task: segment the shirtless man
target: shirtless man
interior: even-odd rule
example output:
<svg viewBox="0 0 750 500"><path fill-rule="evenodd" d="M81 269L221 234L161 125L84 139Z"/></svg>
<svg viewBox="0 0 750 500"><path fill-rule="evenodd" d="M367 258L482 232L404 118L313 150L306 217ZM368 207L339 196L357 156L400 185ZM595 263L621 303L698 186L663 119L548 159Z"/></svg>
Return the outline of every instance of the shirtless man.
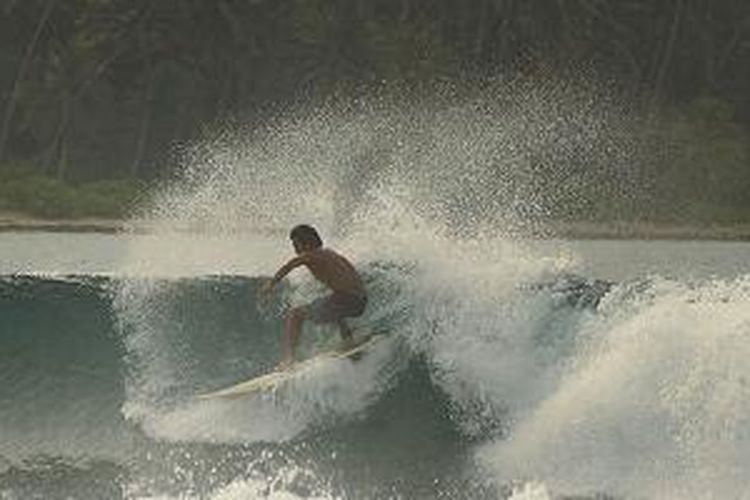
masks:
<svg viewBox="0 0 750 500"><path fill-rule="evenodd" d="M284 357L280 366L287 367L293 363L300 330L305 319L318 324L336 323L346 347L351 346L353 341L351 330L345 322L344 318L360 316L364 311L367 301L367 296L361 279L355 268L347 259L330 249L323 247L323 242L315 229L308 225L298 225L291 230L290 237L297 256L291 259L279 269L272 279L265 283L262 290L263 295L267 296L276 284L292 270L300 266L306 266L315 278L331 289L332 293L309 304L290 309L286 315L284 329Z"/></svg>

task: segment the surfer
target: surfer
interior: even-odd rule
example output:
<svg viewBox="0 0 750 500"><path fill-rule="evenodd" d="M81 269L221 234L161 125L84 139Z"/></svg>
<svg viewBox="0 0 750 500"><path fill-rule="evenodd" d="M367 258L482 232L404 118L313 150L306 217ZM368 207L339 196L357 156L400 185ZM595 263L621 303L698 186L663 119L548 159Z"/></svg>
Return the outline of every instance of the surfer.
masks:
<svg viewBox="0 0 750 500"><path fill-rule="evenodd" d="M285 367L290 366L294 361L295 352L303 322L308 320L318 324L327 324L334 323L338 326L345 348L353 347L353 338L351 330L345 322L345 318L360 316L364 311L367 301L367 296L361 279L355 268L346 258L329 248L325 247L316 229L308 225L298 225L291 230L290 236L296 255L280 268L272 278L265 283L261 291L263 296L267 296L276 284L291 271L300 266L306 266L314 277L333 291L329 295L316 299L312 303L290 309L286 314L284 328L284 356L280 366Z"/></svg>

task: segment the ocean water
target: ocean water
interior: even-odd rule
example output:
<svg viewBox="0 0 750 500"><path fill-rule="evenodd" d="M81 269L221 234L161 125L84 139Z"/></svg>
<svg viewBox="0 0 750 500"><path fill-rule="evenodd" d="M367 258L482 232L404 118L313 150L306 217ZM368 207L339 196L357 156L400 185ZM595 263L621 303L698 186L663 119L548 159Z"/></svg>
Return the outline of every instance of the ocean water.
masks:
<svg viewBox="0 0 750 500"><path fill-rule="evenodd" d="M750 499L750 244L678 241L574 241L526 239L523 230L546 220L545 202L576 193L551 191L569 179L571 154L593 172L604 164L626 169L638 156L621 131L627 117L602 105L527 92L517 99L479 105L310 111L269 125L267 130L224 134L184 150L175 179L156 187L132 218L133 227L149 227L148 234L93 235L0 232L0 500L53 499L544 499L559 498ZM292 273L269 304L257 302L258 284L291 255L287 229L302 221L318 226L327 244L349 256L363 274L371 299L364 315L352 326L374 328L390 336L359 362L339 361L276 392L227 401L197 401L194 396L264 373L280 359L283 310L316 297L323 291L303 269ZM336 334L321 326L303 331L302 356L335 344ZM553 162L554 182L541 183L526 163L525 151L537 152L532 160Z"/></svg>
<svg viewBox="0 0 750 500"><path fill-rule="evenodd" d="M0 243L6 251L0 297L0 498L549 498L606 495L625 498L745 498L748 494L748 356L750 348L750 245L737 243L611 241L476 243L439 250L428 257L370 259L345 240L331 243L348 251L364 274L373 299L361 324L377 325L390 339L358 363L339 362L276 393L228 401L198 402L192 396L263 373L280 357L281 314L286 304L305 301L320 291L303 271L295 274L272 305L256 304L258 278L269 274L290 250L269 240L255 247L258 269L246 274L198 268L155 273L127 270L124 248L153 247L157 241L145 236L2 233ZM576 255L600 255L598 265L611 262L613 247L622 251L615 274L633 273L618 280L601 278L607 271L571 262ZM309 353L335 343L335 333L322 328L307 328L302 351ZM72 250L79 257L34 255L34 246ZM710 274L706 256L723 256ZM198 241L195 248L216 248L217 242ZM678 274L683 269L703 269L699 276ZM663 254L681 255L664 266ZM652 263L636 257L646 249Z"/></svg>

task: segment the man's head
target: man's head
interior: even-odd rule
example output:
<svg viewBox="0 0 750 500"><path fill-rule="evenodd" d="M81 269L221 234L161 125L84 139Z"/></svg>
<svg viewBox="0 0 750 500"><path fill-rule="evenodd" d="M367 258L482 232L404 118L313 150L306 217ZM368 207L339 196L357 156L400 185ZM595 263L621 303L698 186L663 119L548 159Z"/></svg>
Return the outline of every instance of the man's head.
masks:
<svg viewBox="0 0 750 500"><path fill-rule="evenodd" d="M294 227L290 233L290 238L296 252L299 253L316 249L322 247L323 243L316 229L309 225L302 224Z"/></svg>

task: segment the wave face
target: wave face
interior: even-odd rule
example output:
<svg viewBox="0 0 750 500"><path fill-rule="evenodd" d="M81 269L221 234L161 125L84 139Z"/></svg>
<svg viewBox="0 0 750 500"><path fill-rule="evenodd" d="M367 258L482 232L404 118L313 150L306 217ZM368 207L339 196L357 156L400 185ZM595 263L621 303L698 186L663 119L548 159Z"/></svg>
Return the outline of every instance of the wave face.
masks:
<svg viewBox="0 0 750 500"><path fill-rule="evenodd" d="M463 364L479 349L485 350L496 342L485 336L472 349L469 337L452 339L439 329L440 317L425 336L413 335L425 326L412 320L418 307L440 307L444 298L431 297L432 305L405 302L415 269L374 263L364 271L374 293L365 321L391 336L385 344L357 363L340 362L269 397L196 403L193 395L263 373L278 359L281 348L279 310L283 301L259 310L254 302L259 280L235 275L168 279L15 276L2 278L2 379L2 489L20 495L29 492L93 497L166 495L220 495L227 489L243 494L276 488L285 494L335 496L466 494L489 496L494 488L479 480L472 464L473 443L503 434L503 426L509 423L506 407L460 371L478 363ZM517 290L519 299L546 309L547 320L575 321L596 305L606 286L569 276ZM335 344L335 336L322 329L306 331L303 349L308 352ZM284 289L284 301L310 292L310 282ZM449 360L445 345L449 342L463 343L460 357ZM150 298L147 304L127 299L136 293ZM138 313L123 311L123 300Z"/></svg>
<svg viewBox="0 0 750 500"><path fill-rule="evenodd" d="M503 300L450 287L440 287L437 276L421 276L416 268L373 263L364 267L374 300L363 321L389 334L389 340L358 363L337 363L272 395L228 401L195 402L194 395L263 373L280 356L280 310L316 290L308 280L287 284L278 303L260 309L254 306L258 279L239 276L212 276L172 279L13 276L0 279L2 312L0 411L2 434L0 491L17 497L150 498L154 496L232 498L293 495L303 498L426 497L495 498L499 495L535 498L560 494L603 494L657 498L693 497L698 490L739 499L745 492L748 445L747 352L750 286L745 278L690 284L659 278L615 284L564 274L543 275L537 281L499 290ZM303 344L303 353L333 345L336 336L324 329L308 329ZM137 313L123 311L122 301L135 290L149 302L126 301Z"/></svg>
<svg viewBox="0 0 750 500"><path fill-rule="evenodd" d="M575 254L541 251L534 242L517 237L565 199L587 200L575 186L630 189L616 184L639 155L624 133L633 123L611 101L591 99L591 93L567 94L564 88L549 95L524 88L488 99L415 101L408 106L358 101L347 108L314 108L254 131L228 132L186 150L180 176L158 189L133 220L150 228L148 237L124 237L120 266L106 277L21 275L0 278L0 496L4 498L539 498L619 496L629 498L747 498L748 463L750 283L740 272L725 280L628 276L628 255L621 262L626 279L606 283L584 274ZM352 326L374 329L390 337L357 363L334 362L274 393L226 401L197 401L193 396L264 373L279 360L283 310L318 297L322 289L303 271L292 273L270 304L257 302L258 286L291 252L285 232L300 221L317 225L327 243L351 258L363 275L371 297L366 313ZM304 330L301 348L303 356L336 344L335 333L323 327Z"/></svg>

